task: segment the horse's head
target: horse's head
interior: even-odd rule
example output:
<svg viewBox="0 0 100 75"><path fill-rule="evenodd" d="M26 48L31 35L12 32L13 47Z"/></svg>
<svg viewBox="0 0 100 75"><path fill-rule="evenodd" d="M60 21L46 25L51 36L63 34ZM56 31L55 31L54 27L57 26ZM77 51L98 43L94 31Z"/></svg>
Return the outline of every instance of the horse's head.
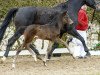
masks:
<svg viewBox="0 0 100 75"><path fill-rule="evenodd" d="M85 4L90 7L92 8L100 11L100 2L97 0L84 0Z"/></svg>

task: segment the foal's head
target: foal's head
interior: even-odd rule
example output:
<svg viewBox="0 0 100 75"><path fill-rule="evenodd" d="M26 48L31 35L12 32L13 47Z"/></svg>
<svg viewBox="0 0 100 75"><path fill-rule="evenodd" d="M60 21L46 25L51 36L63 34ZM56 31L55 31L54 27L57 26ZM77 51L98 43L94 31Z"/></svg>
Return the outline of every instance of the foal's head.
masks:
<svg viewBox="0 0 100 75"><path fill-rule="evenodd" d="M72 21L67 13L67 11L62 11L64 12L59 12L57 16L57 23L60 28L64 28L63 27L65 24L68 25L73 23L73 21Z"/></svg>
<svg viewBox="0 0 100 75"><path fill-rule="evenodd" d="M67 12L68 11L61 12L62 16L61 14L63 24L72 24L73 22L70 18Z"/></svg>

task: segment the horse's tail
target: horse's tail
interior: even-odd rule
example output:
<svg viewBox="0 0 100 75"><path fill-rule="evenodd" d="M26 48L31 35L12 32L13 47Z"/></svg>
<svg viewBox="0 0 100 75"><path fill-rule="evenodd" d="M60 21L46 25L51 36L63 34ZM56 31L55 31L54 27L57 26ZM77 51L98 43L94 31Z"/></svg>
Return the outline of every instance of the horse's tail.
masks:
<svg viewBox="0 0 100 75"><path fill-rule="evenodd" d="M0 42L1 44L1 40L2 40L7 27L11 21L11 20L14 16L18 10L18 8L13 8L9 10L2 24L0 28Z"/></svg>

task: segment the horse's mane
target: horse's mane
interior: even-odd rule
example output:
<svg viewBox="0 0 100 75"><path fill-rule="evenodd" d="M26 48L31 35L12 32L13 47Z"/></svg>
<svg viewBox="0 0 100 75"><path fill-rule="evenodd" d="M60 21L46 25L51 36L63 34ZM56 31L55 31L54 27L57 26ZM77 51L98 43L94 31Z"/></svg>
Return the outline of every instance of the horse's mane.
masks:
<svg viewBox="0 0 100 75"><path fill-rule="evenodd" d="M58 4L59 5L52 7L55 9L63 8L64 9L65 8L66 10L68 3L69 2L65 2Z"/></svg>

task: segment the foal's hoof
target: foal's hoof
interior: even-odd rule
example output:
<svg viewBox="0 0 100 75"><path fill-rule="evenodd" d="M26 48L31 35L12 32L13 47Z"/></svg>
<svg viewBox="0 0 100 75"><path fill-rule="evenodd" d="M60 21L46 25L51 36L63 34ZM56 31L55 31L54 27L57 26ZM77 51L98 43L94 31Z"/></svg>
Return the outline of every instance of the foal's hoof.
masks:
<svg viewBox="0 0 100 75"><path fill-rule="evenodd" d="M37 55L37 57L39 60L43 60L42 59L40 55Z"/></svg>

